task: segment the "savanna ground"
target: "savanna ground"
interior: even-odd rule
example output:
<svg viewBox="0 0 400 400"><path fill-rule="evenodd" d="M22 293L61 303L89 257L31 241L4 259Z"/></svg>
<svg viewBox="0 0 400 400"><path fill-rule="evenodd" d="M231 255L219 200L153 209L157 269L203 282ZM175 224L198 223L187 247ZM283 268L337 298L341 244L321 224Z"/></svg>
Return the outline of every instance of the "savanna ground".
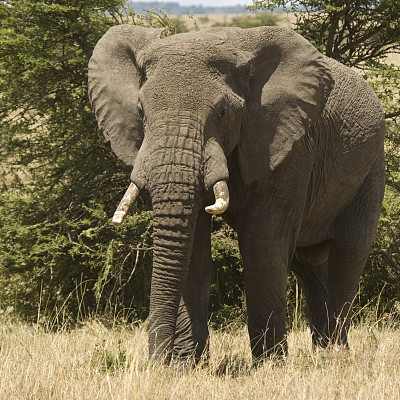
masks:
<svg viewBox="0 0 400 400"><path fill-rule="evenodd" d="M176 368L149 364L147 360L147 332L144 325L115 324L107 327L97 319L91 320L72 330L53 331L41 325L17 322L7 319L0 321L0 399L174 399L339 399L400 399L400 336L399 321L394 314L378 321L375 317L370 321L359 323L350 330L350 350L340 348L312 350L310 331L302 324L288 333L289 355L285 360L269 360L257 368L252 368L247 332L244 325L233 325L223 330L212 330L210 337L210 359L208 365L185 372L180 371Z"/></svg>

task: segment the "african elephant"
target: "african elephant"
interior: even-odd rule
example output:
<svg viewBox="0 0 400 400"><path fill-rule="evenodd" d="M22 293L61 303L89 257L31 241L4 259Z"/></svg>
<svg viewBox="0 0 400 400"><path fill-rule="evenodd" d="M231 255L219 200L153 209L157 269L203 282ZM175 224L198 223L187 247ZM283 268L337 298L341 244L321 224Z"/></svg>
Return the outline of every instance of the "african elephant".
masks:
<svg viewBox="0 0 400 400"><path fill-rule="evenodd" d="M286 294L288 269L292 267L303 286L307 301L313 344L325 346L332 341L346 345L351 307L376 228L384 190L384 114L377 98L369 86L356 72L321 54L304 38L291 30L274 27L241 28L218 28L161 38L161 30L122 24L111 28L96 45L89 66L89 96L99 124L116 155L133 168L131 178L133 192L144 191L150 195L154 214L154 244L149 323L149 358L168 363L172 358L194 356L197 361L207 349L208 333L208 312L212 266L210 238L211 214L223 213L223 217L237 232L243 262L250 342L254 359L286 351ZM121 207L124 214L132 193Z"/></svg>

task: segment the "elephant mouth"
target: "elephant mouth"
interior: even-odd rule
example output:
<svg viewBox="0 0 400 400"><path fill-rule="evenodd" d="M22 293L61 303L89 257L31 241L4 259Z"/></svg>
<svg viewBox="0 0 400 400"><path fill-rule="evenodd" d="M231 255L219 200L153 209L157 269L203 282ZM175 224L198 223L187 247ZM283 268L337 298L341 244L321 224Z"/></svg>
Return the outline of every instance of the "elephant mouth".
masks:
<svg viewBox="0 0 400 400"><path fill-rule="evenodd" d="M140 191L135 183L131 183L126 191L115 212L113 216L112 222L114 226L121 226L125 217L134 203L138 196ZM227 209L229 205L229 192L227 184L225 180L216 182L213 186L213 190L215 198L215 204L205 207L205 211L210 214L214 215L218 215L224 213Z"/></svg>

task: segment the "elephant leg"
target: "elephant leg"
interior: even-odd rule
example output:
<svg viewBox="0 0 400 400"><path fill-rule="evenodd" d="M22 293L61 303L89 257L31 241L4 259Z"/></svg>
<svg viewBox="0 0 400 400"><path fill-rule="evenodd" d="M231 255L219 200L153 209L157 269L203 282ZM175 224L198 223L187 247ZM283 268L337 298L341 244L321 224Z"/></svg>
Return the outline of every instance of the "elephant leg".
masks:
<svg viewBox="0 0 400 400"><path fill-rule="evenodd" d="M186 282L180 302L173 348L174 357L180 359L194 357L196 363L208 352L208 313L211 281L212 267L210 230L211 216L203 210L200 210L198 216L191 260Z"/></svg>
<svg viewBox="0 0 400 400"><path fill-rule="evenodd" d="M313 344L325 347L328 343L328 272L328 258L331 245L331 241L327 241L317 245L296 249L295 256L292 263L291 268L295 274L302 288L306 299L310 326Z"/></svg>
<svg viewBox="0 0 400 400"><path fill-rule="evenodd" d="M284 250L277 242L268 242L251 234L252 238L241 245L241 251L243 256L246 298L248 317L248 328L252 353L255 360L261 359L265 356L285 354L287 350L286 337L286 299L287 277L287 267L281 255Z"/></svg>
<svg viewBox="0 0 400 400"><path fill-rule="evenodd" d="M258 183L247 208L237 214L239 243L244 267L245 288L248 320L248 328L253 359L257 360L270 356L284 356L287 352L286 329L286 297L288 269L294 255L295 245L301 222L301 210L305 200L299 189L302 185L302 179L296 179L296 185L292 186L279 184L279 178L283 175L277 174L262 182ZM296 192L296 207L290 202L294 195Z"/></svg>
<svg viewBox="0 0 400 400"><path fill-rule="evenodd" d="M368 250L361 254L357 255L355 248L355 243L348 242L348 246L344 246L343 243L335 243L332 247L329 259L328 270L328 297L327 306L328 324L325 333L326 339L322 336L320 344L324 346L328 343L347 346L347 339L349 327L352 315L352 305L358 289L358 285L368 254Z"/></svg>
<svg viewBox="0 0 400 400"><path fill-rule="evenodd" d="M330 251L328 263L328 291L329 331L331 342L346 345L348 330L351 318L352 304L357 293L359 281L369 254L372 240L376 230L384 192L384 163L379 158L376 162L378 167L371 170L353 201L337 219L334 225L334 240Z"/></svg>
<svg viewBox="0 0 400 400"><path fill-rule="evenodd" d="M357 291L359 279L367 257L358 257L346 253L338 243L333 242L329 250L329 259L319 265L314 263L307 257L315 246L305 249L297 249L295 258L292 263L291 267L300 283L306 298L313 346L327 347L329 343L347 345L347 336L351 315L351 306Z"/></svg>

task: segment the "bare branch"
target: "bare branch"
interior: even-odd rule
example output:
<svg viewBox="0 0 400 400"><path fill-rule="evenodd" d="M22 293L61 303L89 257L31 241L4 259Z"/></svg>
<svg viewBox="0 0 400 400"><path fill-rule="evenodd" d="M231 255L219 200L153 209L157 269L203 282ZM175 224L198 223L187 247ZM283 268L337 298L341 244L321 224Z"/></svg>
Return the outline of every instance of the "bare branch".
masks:
<svg viewBox="0 0 400 400"><path fill-rule="evenodd" d="M385 119L389 119L394 118L400 116L400 110L392 113L386 113L385 115Z"/></svg>
<svg viewBox="0 0 400 400"><path fill-rule="evenodd" d="M394 260L392 256L393 252L392 252L387 249L381 249L371 252L374 254L378 254L383 255L391 267L399 273L400 273L400 265Z"/></svg>

